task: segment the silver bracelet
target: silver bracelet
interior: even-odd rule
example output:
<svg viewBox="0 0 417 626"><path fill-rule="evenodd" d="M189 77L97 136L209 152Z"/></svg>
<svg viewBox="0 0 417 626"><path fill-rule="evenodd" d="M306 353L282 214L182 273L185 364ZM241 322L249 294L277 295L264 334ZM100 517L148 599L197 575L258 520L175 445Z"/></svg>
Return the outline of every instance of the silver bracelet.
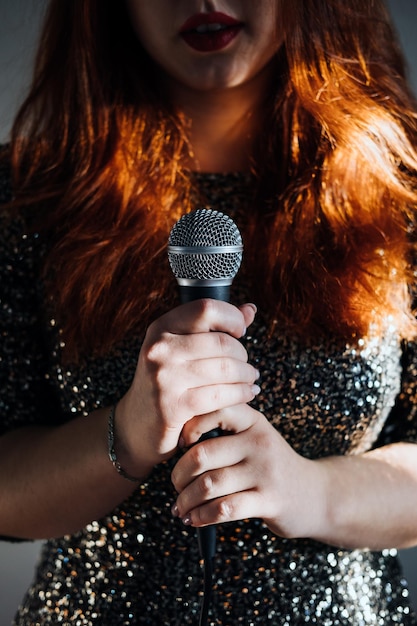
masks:
<svg viewBox="0 0 417 626"><path fill-rule="evenodd" d="M123 468L117 458L115 450L115 423L116 403L111 408L109 415L108 422L108 456L114 467L121 476L126 479L132 482L136 483L141 481L141 478L134 477L127 473Z"/></svg>

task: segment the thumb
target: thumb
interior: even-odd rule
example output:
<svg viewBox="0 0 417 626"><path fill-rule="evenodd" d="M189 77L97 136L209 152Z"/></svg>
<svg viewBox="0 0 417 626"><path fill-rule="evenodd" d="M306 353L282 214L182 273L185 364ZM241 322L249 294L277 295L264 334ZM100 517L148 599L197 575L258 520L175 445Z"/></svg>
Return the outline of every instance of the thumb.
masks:
<svg viewBox="0 0 417 626"><path fill-rule="evenodd" d="M238 307L244 317L246 327L249 327L253 322L255 318L257 312L257 308L255 304L251 303L246 303Z"/></svg>

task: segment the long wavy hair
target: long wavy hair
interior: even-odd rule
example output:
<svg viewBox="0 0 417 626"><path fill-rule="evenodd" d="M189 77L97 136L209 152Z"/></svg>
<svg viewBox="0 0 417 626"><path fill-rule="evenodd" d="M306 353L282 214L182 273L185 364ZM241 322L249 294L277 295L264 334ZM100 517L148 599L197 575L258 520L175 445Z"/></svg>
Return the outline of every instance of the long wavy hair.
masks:
<svg viewBox="0 0 417 626"><path fill-rule="evenodd" d="M255 273L264 276L262 288L255 296L271 319L307 336L320 331L342 335L363 334L372 322L382 327L389 317L395 317L404 336L412 333L406 285L411 283L412 229L415 221L417 156L416 107L405 78L404 61L382 0L277 0L284 43L277 55L276 74L265 109L263 130L253 156L255 198L245 255ZM165 248L169 229L182 212L191 207L192 186L184 164L190 154L186 121L171 107L155 79L156 71L133 32L124 4L103 0L51 0L40 42L32 87L15 120L8 157L12 167L15 206L28 208L49 235L50 246L43 268L47 286L54 300L67 346L74 356L86 352L104 352L158 312L163 294L171 292L173 280L166 269Z"/></svg>

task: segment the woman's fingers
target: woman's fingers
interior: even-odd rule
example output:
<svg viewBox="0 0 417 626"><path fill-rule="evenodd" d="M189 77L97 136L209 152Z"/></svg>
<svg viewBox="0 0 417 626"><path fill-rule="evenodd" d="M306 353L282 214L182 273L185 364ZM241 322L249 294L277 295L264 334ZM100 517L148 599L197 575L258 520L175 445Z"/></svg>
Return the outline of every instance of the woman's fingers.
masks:
<svg viewBox="0 0 417 626"><path fill-rule="evenodd" d="M231 405L250 402L260 390L254 383L259 375L256 369L247 362L247 353L238 338L247 323L252 321L255 311L253 305L244 305L239 309L227 303L209 300L201 300L178 307L155 322L150 328L140 354L136 380L140 386L144 380L148 381L155 408L154 413L164 427L170 430L180 428L196 415L209 413Z"/></svg>
<svg viewBox="0 0 417 626"><path fill-rule="evenodd" d="M219 384L195 388L188 388L179 399L178 407L181 413L191 415L201 415L219 410L232 405L240 405L252 401L260 391L259 385L254 384L239 383L227 384Z"/></svg>
<svg viewBox="0 0 417 626"><path fill-rule="evenodd" d="M173 358L178 362L189 362L193 360L216 358L217 357L233 358L245 362L247 361L247 353L241 342L226 333L220 332L215 332L180 335L164 332L151 343L145 344L143 351L149 363L170 365L166 362L169 357L171 363Z"/></svg>
<svg viewBox="0 0 417 626"><path fill-rule="evenodd" d="M244 383L253 384L259 377L259 372L251 364L231 358L216 358L193 360L186 362L184 368L190 389L200 385L203 379L206 385L233 383Z"/></svg>
<svg viewBox="0 0 417 626"><path fill-rule="evenodd" d="M260 517L260 496L256 489L252 489L228 495L224 497L218 497L195 509L189 511L182 516L179 512L178 504L173 507L173 515L181 518L184 524L199 527L215 524L225 523L242 519Z"/></svg>
<svg viewBox="0 0 417 626"><path fill-rule="evenodd" d="M178 497L174 511L179 516L188 523L198 526L229 521L240 518L239 514L240 510L243 517L250 517L248 507L244 508L244 503L249 501L245 494L249 493L252 499L256 490L256 485L243 463L236 466L209 472L198 477L186 491Z"/></svg>
<svg viewBox="0 0 417 626"><path fill-rule="evenodd" d="M183 430L183 434L191 437L197 441L201 435L215 428L220 427L226 432L223 436L213 439L209 439L195 444L179 459L172 472L172 481L179 494L198 477L206 472L236 465L244 460L252 452L253 444L246 435L258 419L265 419L260 413L246 404L242 403L192 420L195 424L186 425ZM231 436L226 433L236 433ZM185 445L187 440L183 439Z"/></svg>
<svg viewBox="0 0 417 626"><path fill-rule="evenodd" d="M182 447L187 448L193 446L200 438L204 434L214 429L219 428L227 434L241 432L247 430L258 418L258 412L247 404L228 406L220 410L205 413L189 420L184 426L181 435L181 443Z"/></svg>
<svg viewBox="0 0 417 626"><path fill-rule="evenodd" d="M206 333L212 331L221 331L239 339L243 336L247 328L253 321L256 311L255 305L245 304L238 308L229 303L210 299L201 299L180 306L165 314L150 327L149 331L152 336L163 328L165 332L176 334L185 334Z"/></svg>

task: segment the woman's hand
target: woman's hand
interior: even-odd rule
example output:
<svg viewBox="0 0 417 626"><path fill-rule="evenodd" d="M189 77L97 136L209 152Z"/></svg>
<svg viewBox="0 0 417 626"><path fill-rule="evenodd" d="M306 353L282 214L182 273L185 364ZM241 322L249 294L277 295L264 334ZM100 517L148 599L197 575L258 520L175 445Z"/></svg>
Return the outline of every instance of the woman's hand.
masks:
<svg viewBox="0 0 417 626"><path fill-rule="evenodd" d="M219 410L230 405L240 404L252 400L258 390L254 383L258 376L256 369L247 362L247 354L239 339L254 319L256 308L249 304L238 308L227 303L213 300L199 300L178 307L160 318L149 327L139 357L136 373L130 390L121 400L117 408L116 419L118 456L122 465L133 475L143 475L155 465L173 454L177 448L180 435L185 424L195 416Z"/></svg>
<svg viewBox="0 0 417 626"><path fill-rule="evenodd" d="M405 548L417 544L417 445L408 443L393 444L358 455L330 456L315 460L309 460L297 454L261 413L245 404L224 409L210 415L194 418L185 425L182 436L184 445L191 446L177 463L172 472L172 481L179 495L172 509L173 514L180 517L185 524L197 527L249 518L261 518L276 535L289 538L309 538L343 548L380 550L389 547ZM231 434L197 443L201 435L218 426Z"/></svg>
<svg viewBox="0 0 417 626"><path fill-rule="evenodd" d="M182 518L183 522L197 527L212 524L253 517L262 518L271 530L282 537L311 536L321 522L320 474L315 463L298 455L261 413L246 405L232 407L192 420L185 425L182 436L185 446L195 444L203 433L218 426L230 433L222 437L204 441L192 446L177 463L172 474L173 483L179 494L172 513Z"/></svg>

